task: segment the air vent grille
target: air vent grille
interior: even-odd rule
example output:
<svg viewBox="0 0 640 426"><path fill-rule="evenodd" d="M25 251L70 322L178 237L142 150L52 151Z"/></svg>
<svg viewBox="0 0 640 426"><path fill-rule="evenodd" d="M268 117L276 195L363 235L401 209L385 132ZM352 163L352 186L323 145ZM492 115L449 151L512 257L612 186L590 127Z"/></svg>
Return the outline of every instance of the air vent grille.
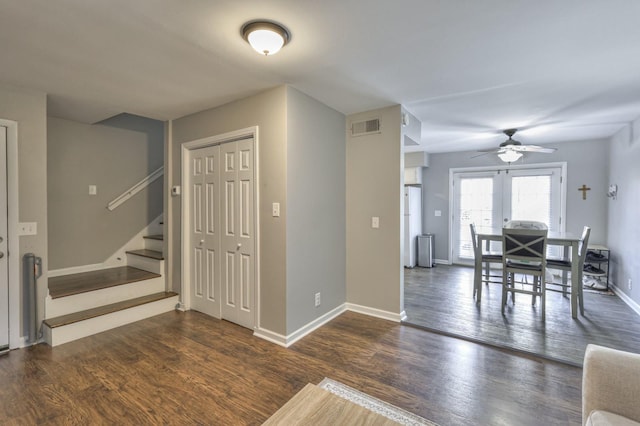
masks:
<svg viewBox="0 0 640 426"><path fill-rule="evenodd" d="M377 119L364 120L366 121L353 122L351 126L351 130L352 136L360 136L369 134L380 133L380 119L376 118Z"/></svg>

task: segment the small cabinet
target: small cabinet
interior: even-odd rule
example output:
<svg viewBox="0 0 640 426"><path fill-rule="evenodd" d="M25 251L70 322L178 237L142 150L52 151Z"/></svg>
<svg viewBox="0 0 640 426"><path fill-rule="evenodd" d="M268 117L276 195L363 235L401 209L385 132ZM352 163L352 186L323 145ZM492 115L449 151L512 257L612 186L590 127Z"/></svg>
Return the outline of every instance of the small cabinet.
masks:
<svg viewBox="0 0 640 426"><path fill-rule="evenodd" d="M408 167L410 168L405 168L404 173L404 185L418 185L422 184L422 167Z"/></svg>
<svg viewBox="0 0 640 426"><path fill-rule="evenodd" d="M601 245L589 245L585 258L583 270L583 284L585 288L590 288L596 290L608 291L609 275L609 271L610 251L608 247Z"/></svg>

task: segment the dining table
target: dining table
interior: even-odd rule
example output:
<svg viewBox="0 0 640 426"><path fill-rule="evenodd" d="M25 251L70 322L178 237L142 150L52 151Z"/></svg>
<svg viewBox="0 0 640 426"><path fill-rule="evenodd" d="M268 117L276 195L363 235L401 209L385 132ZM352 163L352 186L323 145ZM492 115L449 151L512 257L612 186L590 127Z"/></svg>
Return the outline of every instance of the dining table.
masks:
<svg viewBox="0 0 640 426"><path fill-rule="evenodd" d="M565 259L571 259L571 314L574 319L578 317L578 309L584 316L582 295L580 278L581 276L579 269L579 250L580 236L569 232L559 232L549 231L547 235L547 245L563 247L563 254ZM481 251L483 246L488 251L492 241L502 241L502 228L481 228L479 227L476 232L476 237L478 240L478 246ZM475 263L474 286L478 290L477 299L481 300L482 282L482 263L480 256L476 256ZM563 270L563 283L566 284L567 280L567 272Z"/></svg>

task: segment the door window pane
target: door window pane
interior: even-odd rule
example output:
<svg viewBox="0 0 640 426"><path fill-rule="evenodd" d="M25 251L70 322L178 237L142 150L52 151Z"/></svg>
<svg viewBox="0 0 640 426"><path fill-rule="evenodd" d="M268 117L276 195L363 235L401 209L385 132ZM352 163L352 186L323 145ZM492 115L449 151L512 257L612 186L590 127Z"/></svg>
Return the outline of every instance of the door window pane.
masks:
<svg viewBox="0 0 640 426"><path fill-rule="evenodd" d="M540 175L536 176L520 176L512 178L511 205L511 220L527 220L545 223L549 229L552 229L551 210L551 176Z"/></svg>
<svg viewBox="0 0 640 426"><path fill-rule="evenodd" d="M464 178L460 180L460 208L459 215L460 219L458 233L460 240L458 246L458 256L461 258L473 258L474 256L469 224L474 223L478 231L487 230L493 228L493 216L494 180L491 176L484 178Z"/></svg>

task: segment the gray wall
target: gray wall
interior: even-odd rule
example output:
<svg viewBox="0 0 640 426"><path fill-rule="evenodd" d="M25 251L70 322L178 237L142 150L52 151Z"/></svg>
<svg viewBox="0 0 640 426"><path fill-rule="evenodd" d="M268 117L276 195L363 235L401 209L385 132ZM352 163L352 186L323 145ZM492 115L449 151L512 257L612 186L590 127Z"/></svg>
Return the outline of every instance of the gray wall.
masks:
<svg viewBox="0 0 640 426"><path fill-rule="evenodd" d="M611 143L610 174L607 184L618 184L618 194L617 199L607 199L606 204L609 212L608 223L609 234L608 246L611 250L611 279L615 285L633 300L636 304L640 304L640 167L640 118L613 137ZM632 279L632 290L628 289L628 279Z"/></svg>
<svg viewBox="0 0 640 426"><path fill-rule="evenodd" d="M554 154L525 154L524 164L559 162L567 162L567 192L566 231L580 234L584 225L592 226L591 242L604 244L607 240L607 199L605 195L608 184L607 179L609 171L609 154L610 144L605 140L595 140L558 143L550 145L558 148ZM423 232L435 234L435 258L439 260L448 260L450 256L449 251L449 169L463 167L479 167L505 164L494 155L472 158L477 152L457 152L430 155L429 167L423 169ZM587 194L587 200L582 200L582 193L578 189L583 183L592 189ZM442 210L442 217L435 217L434 210Z"/></svg>
<svg viewBox="0 0 640 426"><path fill-rule="evenodd" d="M401 297L403 271L401 238L403 224L401 220L403 203L403 154L401 124L401 106L396 106L347 116L347 128L351 122L380 117L382 133L364 136L351 137L348 132L346 157L347 163L347 302L398 314L403 310ZM371 228L371 216L378 216L380 220L380 229Z"/></svg>
<svg viewBox="0 0 640 426"><path fill-rule="evenodd" d="M91 125L50 117L48 121L48 214L50 227L49 238L50 257L49 266L51 270L91 264L102 263L154 219L162 213L163 182L160 178L113 211L106 209L107 204L133 185L163 165L164 124L158 121L130 115L123 115L96 125ZM97 185L97 195L88 195L88 185Z"/></svg>
<svg viewBox="0 0 640 426"><path fill-rule="evenodd" d="M18 146L19 212L18 221L23 222L37 222L37 236L20 236L18 256L22 259L23 254L31 252L42 257L43 265L43 275L38 281L38 318L40 322L44 317L44 302L47 292L48 249L47 240L48 231L47 220L47 145L46 112L46 96L43 92L32 91L6 86L0 86L0 118L18 122ZM22 283L22 265L20 261L20 283ZM21 324L20 329L25 333Z"/></svg>
<svg viewBox="0 0 640 426"><path fill-rule="evenodd" d="M346 300L346 280L345 201L345 116L297 90L289 87L287 91L287 295L287 333L291 333L322 315L343 304ZM321 307L315 308L314 294L321 292Z"/></svg>
<svg viewBox="0 0 640 426"><path fill-rule="evenodd" d="M286 100L287 89L284 85L257 95L216 108L183 117L173 121L171 146L167 153L167 161L171 163L171 180L167 186L181 185L181 145L186 142L217 135L253 126L259 126L259 153L260 203L259 207L260 221L260 327L282 335L286 334L286 226L288 214L287 203L287 189ZM180 290L181 270L180 258L181 246L181 197L172 197L169 201L171 223L167 226L171 231L168 237L171 250L174 255L169 266L175 292ZM271 204L278 201L281 205L280 217L271 217Z"/></svg>

